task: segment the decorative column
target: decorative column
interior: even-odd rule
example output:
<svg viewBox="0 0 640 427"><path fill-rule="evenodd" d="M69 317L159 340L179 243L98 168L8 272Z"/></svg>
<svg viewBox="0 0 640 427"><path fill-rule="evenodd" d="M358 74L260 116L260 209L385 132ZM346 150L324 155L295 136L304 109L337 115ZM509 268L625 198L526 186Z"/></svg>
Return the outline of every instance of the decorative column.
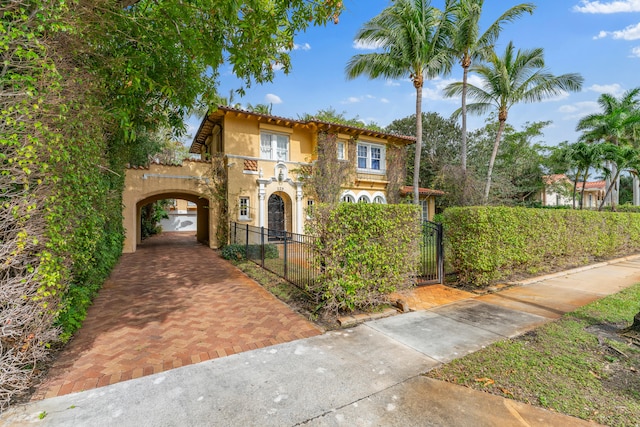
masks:
<svg viewBox="0 0 640 427"><path fill-rule="evenodd" d="M266 186L270 181L266 179L258 179L257 181L259 185L258 192L258 197L259 201L258 206L258 216L259 222L258 227L265 227L265 216L266 208L265 204Z"/></svg>
<svg viewBox="0 0 640 427"><path fill-rule="evenodd" d="M640 206L640 179L635 175L633 175L633 205L636 206Z"/></svg>

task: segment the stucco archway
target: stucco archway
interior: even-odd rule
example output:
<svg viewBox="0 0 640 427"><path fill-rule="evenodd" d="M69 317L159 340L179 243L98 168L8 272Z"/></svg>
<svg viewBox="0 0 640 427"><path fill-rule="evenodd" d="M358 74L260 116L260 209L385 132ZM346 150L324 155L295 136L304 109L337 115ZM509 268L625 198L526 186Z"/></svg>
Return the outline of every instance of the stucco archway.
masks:
<svg viewBox="0 0 640 427"><path fill-rule="evenodd" d="M197 207L197 241L217 249L218 243L216 238L217 226L217 205L210 200L211 190L208 186L209 180L207 176L210 170L210 164L206 162L187 160L181 165L169 165L153 164L145 168L133 168L127 169L125 179L125 190L123 194L123 222L125 230L125 240L123 248L123 253L130 253L135 252L137 246L141 241L141 208L147 204L164 199L183 199L195 203Z"/></svg>
<svg viewBox="0 0 640 427"><path fill-rule="evenodd" d="M141 244L141 219L142 208L146 205L160 200L169 199L184 199L197 205L196 216L197 220L196 235L197 241L203 244L209 245L209 199L196 195L184 193L168 192L170 193L161 193L150 196L137 202L136 207L136 244Z"/></svg>

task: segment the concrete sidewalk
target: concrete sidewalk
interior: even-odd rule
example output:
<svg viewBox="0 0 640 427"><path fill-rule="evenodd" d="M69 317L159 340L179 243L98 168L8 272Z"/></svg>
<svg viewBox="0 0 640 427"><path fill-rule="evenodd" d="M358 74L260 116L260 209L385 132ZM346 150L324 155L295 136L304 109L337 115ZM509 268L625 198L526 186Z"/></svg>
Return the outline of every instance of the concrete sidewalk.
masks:
<svg viewBox="0 0 640 427"><path fill-rule="evenodd" d="M475 351L495 341L520 334L589 302L640 282L640 257L630 257L621 260L536 279L497 293L471 298L446 305L368 322L356 327L208 361L96 389L30 403L12 408L0 416L3 425L85 426L335 426L516 426L595 425L580 420L470 389L426 378L421 374L441 364Z"/></svg>

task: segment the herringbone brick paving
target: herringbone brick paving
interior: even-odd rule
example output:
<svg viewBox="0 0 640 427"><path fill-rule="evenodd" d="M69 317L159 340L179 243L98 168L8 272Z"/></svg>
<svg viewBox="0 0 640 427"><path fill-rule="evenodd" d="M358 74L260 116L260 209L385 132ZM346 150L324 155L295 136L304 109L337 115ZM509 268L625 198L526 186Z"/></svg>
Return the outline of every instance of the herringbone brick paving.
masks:
<svg viewBox="0 0 640 427"><path fill-rule="evenodd" d="M295 312L233 266L220 258L214 251L196 242L193 234L175 233L164 233L144 241L133 254L124 254L91 306L82 328L60 354L32 399L48 398L99 387L207 360L320 334L321 330Z"/></svg>

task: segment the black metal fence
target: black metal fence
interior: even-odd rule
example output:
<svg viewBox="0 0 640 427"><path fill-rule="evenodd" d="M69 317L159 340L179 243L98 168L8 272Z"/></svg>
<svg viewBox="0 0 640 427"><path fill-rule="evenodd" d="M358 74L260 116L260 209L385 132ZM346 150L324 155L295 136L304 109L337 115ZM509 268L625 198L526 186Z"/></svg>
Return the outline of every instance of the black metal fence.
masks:
<svg viewBox="0 0 640 427"><path fill-rule="evenodd" d="M309 285L315 281L320 273L320 264L314 249L316 239L311 236L270 229L231 222L230 227L230 243L244 245L247 259L259 265L263 268L283 278L301 289L307 291ZM420 242L420 263L417 276L417 282L420 286L424 284L443 283L444 274L443 228L441 224L428 221L424 221L422 225L422 234Z"/></svg>
<svg viewBox="0 0 640 427"><path fill-rule="evenodd" d="M443 229L442 224L429 221L423 221L422 226L422 238L420 242L420 261L417 284L425 284L442 283L444 278L444 258L443 235Z"/></svg>
<svg viewBox="0 0 640 427"><path fill-rule="evenodd" d="M319 273L318 264L315 259L316 255L314 250L315 238L309 236L277 230L279 231L232 222L230 226L230 243L244 245L247 259L259 265L263 268L283 278L303 290L307 290L308 286L315 281Z"/></svg>

